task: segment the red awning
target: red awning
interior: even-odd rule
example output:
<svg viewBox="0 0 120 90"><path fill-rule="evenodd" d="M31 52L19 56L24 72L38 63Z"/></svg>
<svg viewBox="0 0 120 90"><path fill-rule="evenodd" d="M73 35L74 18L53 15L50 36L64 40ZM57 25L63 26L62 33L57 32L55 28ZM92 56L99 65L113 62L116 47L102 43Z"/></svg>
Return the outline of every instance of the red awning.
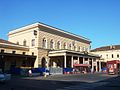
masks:
<svg viewBox="0 0 120 90"><path fill-rule="evenodd" d="M77 68L77 66L82 67L88 67L92 65L86 64L75 64L72 66L76 66Z"/></svg>
<svg viewBox="0 0 120 90"><path fill-rule="evenodd" d="M112 61L107 61L107 64L115 64L120 63L120 60L110 60Z"/></svg>

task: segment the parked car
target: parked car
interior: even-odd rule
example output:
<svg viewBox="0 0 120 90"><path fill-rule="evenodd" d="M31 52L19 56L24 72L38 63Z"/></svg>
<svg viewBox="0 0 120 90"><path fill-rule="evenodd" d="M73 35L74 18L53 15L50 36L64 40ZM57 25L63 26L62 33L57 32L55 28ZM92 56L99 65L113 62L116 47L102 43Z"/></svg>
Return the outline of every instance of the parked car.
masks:
<svg viewBox="0 0 120 90"><path fill-rule="evenodd" d="M4 82L10 80L11 78L11 74L8 74L0 72L0 82Z"/></svg>

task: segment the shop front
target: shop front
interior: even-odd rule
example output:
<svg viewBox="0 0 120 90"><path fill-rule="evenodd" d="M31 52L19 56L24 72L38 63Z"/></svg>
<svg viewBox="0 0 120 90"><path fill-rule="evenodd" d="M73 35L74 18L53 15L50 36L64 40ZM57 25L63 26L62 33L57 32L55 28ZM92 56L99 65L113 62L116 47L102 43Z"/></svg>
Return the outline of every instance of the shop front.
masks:
<svg viewBox="0 0 120 90"><path fill-rule="evenodd" d="M34 67L34 63L36 58L36 56L28 55L19 54L5 53L0 53L0 68L2 71L3 72L9 71L14 68L30 67Z"/></svg>
<svg viewBox="0 0 120 90"><path fill-rule="evenodd" d="M72 72L79 73L86 73L95 71L93 72L97 72L101 71L101 68L100 63L101 65L100 61L98 65L97 63L99 59L99 56L94 55L90 54L87 54L79 52L66 50L61 50L59 51L50 51L48 55L50 59L50 62L49 67L56 68L61 68L65 69L63 70L64 72L62 73L74 73Z"/></svg>
<svg viewBox="0 0 120 90"><path fill-rule="evenodd" d="M107 61L107 73L110 74L115 74L113 75L117 74L116 75L120 74L120 61L118 60L113 60L111 61Z"/></svg>
<svg viewBox="0 0 120 90"><path fill-rule="evenodd" d="M77 73L87 73L91 72L91 68L89 67L92 65L88 64L74 64L74 72Z"/></svg>

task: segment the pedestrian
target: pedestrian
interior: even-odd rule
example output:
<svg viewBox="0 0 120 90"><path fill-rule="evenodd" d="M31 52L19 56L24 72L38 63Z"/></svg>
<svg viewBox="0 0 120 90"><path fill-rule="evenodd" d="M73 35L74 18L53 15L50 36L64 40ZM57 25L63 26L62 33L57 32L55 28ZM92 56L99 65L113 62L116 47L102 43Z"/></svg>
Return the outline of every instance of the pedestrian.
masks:
<svg viewBox="0 0 120 90"><path fill-rule="evenodd" d="M72 74L75 74L75 69L73 67Z"/></svg>
<svg viewBox="0 0 120 90"><path fill-rule="evenodd" d="M31 69L28 71L30 77L31 75L32 77L32 70Z"/></svg>

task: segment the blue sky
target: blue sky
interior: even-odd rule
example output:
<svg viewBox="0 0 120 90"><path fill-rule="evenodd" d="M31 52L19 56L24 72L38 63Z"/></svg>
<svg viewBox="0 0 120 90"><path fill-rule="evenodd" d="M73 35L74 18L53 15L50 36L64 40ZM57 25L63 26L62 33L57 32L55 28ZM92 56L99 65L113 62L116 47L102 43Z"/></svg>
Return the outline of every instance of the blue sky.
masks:
<svg viewBox="0 0 120 90"><path fill-rule="evenodd" d="M108 45L120 44L120 39L119 41L120 35L120 0L0 0L0 38L8 40L7 39L7 33L13 29L18 28L22 26L36 22L42 22L47 24L73 33L79 35L89 38L92 42L92 48Z"/></svg>

